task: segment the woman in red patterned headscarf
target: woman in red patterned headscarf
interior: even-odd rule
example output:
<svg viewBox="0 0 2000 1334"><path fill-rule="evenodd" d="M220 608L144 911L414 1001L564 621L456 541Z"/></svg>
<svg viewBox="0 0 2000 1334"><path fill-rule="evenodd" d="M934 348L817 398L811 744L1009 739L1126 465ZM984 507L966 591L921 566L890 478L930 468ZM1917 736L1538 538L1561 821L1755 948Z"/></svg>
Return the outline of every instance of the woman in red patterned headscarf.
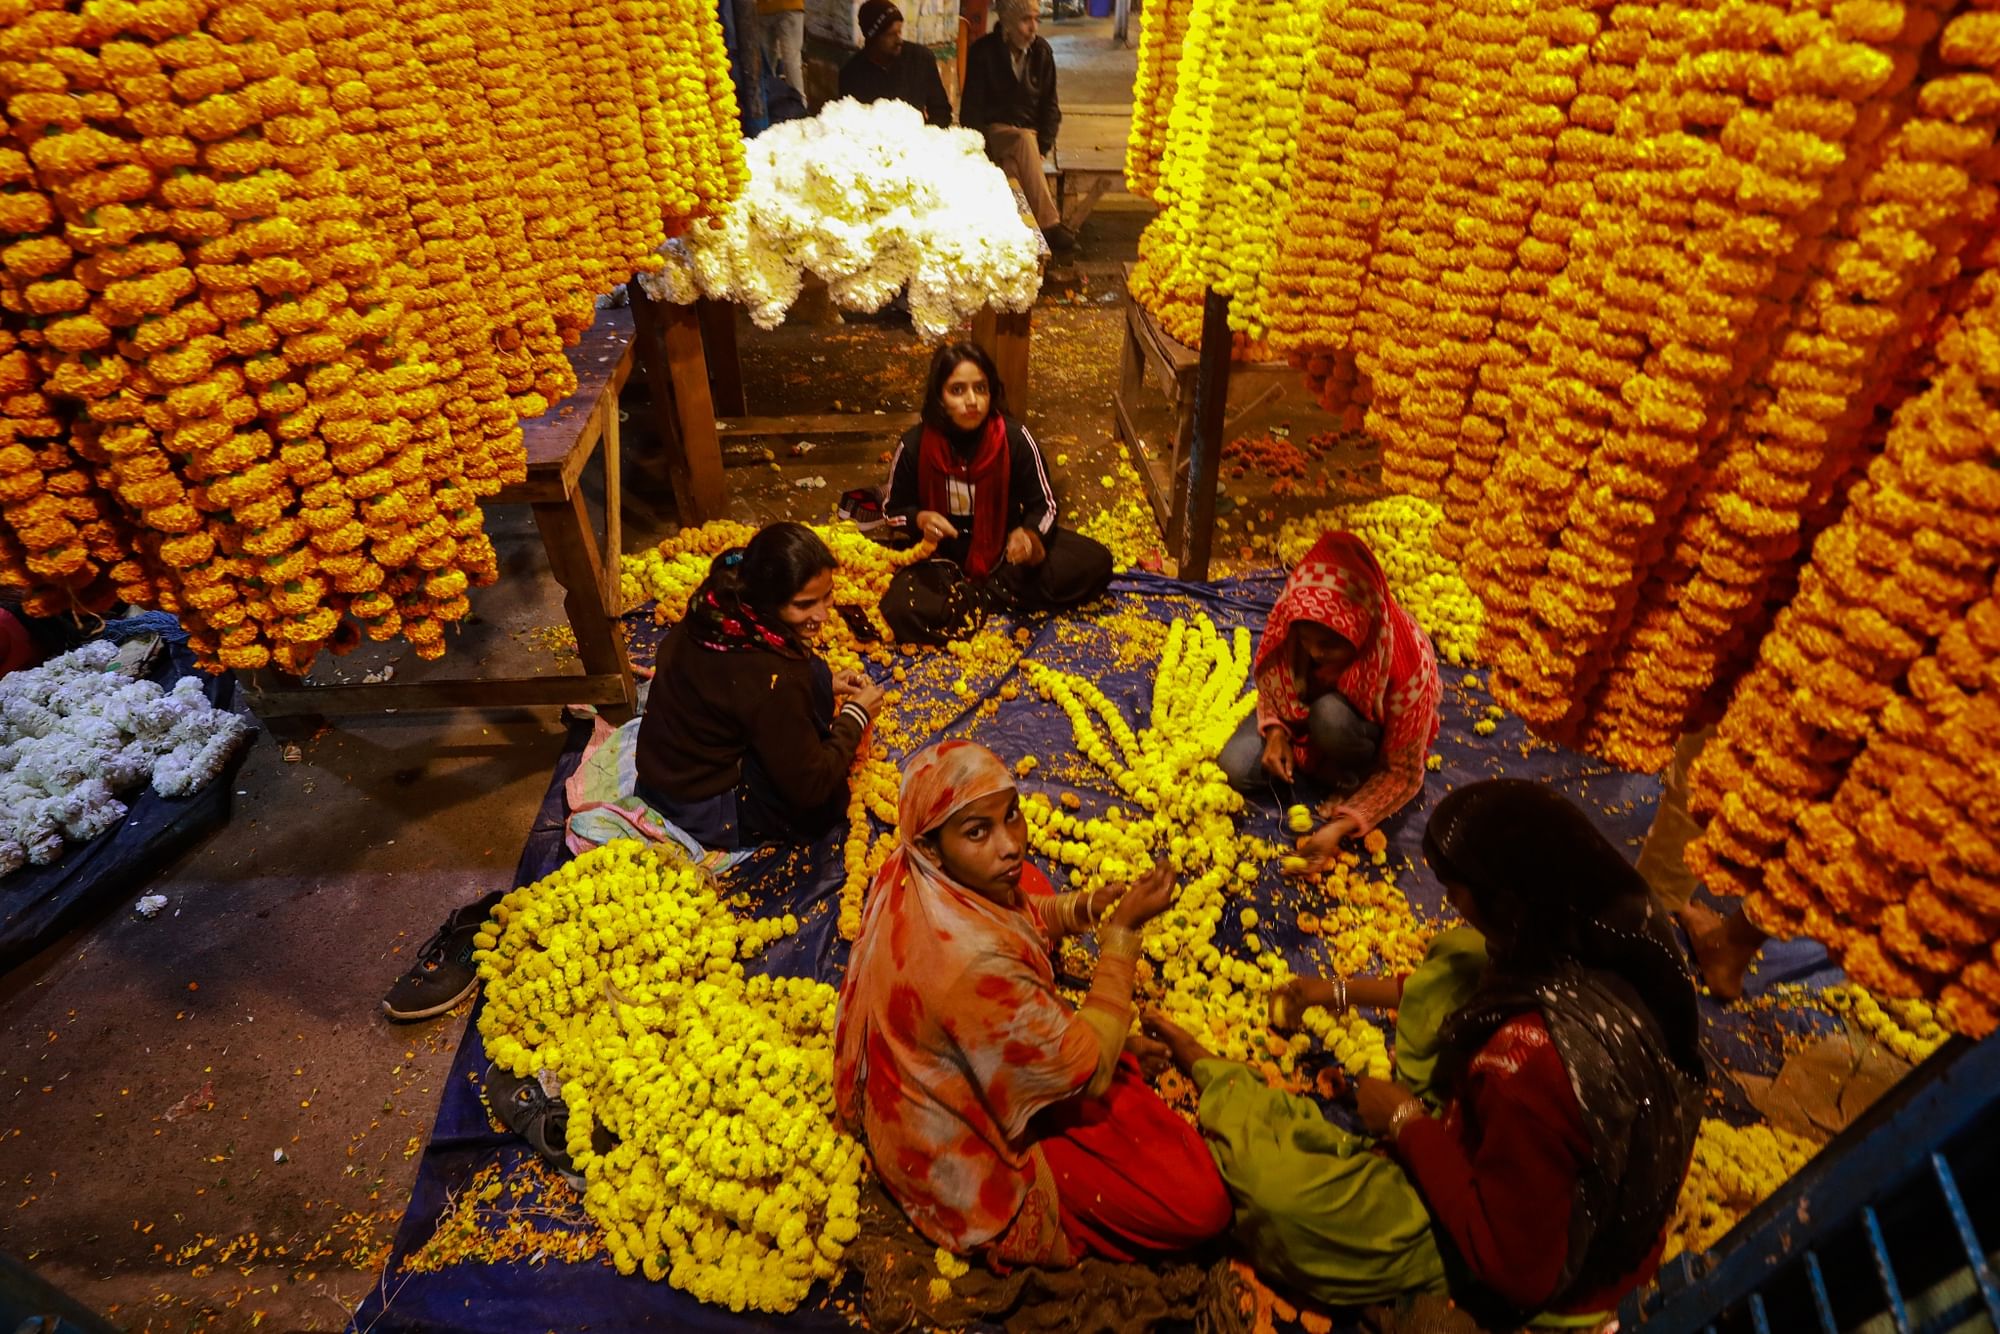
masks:
<svg viewBox="0 0 2000 1334"><path fill-rule="evenodd" d="M1255 661L1258 707L1223 750L1218 762L1238 788L1255 789L1273 780L1289 785L1300 770L1339 793L1319 809L1329 822L1299 844L1312 872L1324 868L1344 839L1369 832L1421 791L1428 751L1437 734L1442 687L1433 647L1425 633L1393 599L1380 565L1361 538L1349 532L1326 532L1292 573L1267 622Z"/></svg>
<svg viewBox="0 0 2000 1334"><path fill-rule="evenodd" d="M955 739L921 751L907 764L898 812L902 842L875 877L839 1001L835 1037L835 1106L846 1128L866 1138L876 1171L920 1233L957 1253L983 1253L992 1263L1066 1266L1090 1254L1124 1261L1194 1246L1229 1226L1231 1205L1200 1135L1147 1088L1126 1045L1139 926L1173 903L1174 885L1167 867L1130 887L1056 896L1045 876L1025 859L1026 838L1013 776L992 751ZM1049 950L1060 936L1091 928L1106 911L1094 984L1081 1009L1073 1009L1056 991Z"/></svg>

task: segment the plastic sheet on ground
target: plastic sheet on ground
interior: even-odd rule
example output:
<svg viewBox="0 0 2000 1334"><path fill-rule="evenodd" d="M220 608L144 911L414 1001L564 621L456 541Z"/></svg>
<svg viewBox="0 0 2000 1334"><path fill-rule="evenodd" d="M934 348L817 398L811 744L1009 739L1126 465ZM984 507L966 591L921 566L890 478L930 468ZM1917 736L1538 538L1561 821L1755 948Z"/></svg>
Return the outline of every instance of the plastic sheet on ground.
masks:
<svg viewBox="0 0 2000 1334"><path fill-rule="evenodd" d="M234 779L250 743L246 740L212 783L184 798L165 798L149 785L121 795L129 810L118 826L85 843L67 845L61 858L48 866L26 866L0 879L0 975L26 961L69 930L143 889L161 868L228 818ZM106 631L111 638L169 631L147 676L168 690L184 675L198 675L206 698L218 709L234 708L236 683L230 675L211 677L197 673L185 640L170 617L149 617L136 623L111 622Z"/></svg>
<svg viewBox="0 0 2000 1334"><path fill-rule="evenodd" d="M432 1239L455 1198L480 1169L499 1161L507 1172L532 1154L516 1139L493 1127L480 1096L481 1053L475 1013L456 1059L408 1209L382 1280L356 1311L351 1328L379 1333L586 1327L599 1334L645 1329L733 1330L770 1327L772 1318L705 1306L671 1287L617 1274L606 1260L568 1263L548 1258L452 1264L437 1272L411 1272L406 1263ZM1389 867L1420 917L1444 915L1442 889L1423 864L1420 838L1430 811L1443 793L1458 785L1504 775L1545 780L1579 801L1610 838L1634 857L1651 819L1659 783L1532 739L1516 717L1497 718L1489 736L1474 731L1492 703L1483 686L1466 686L1464 670L1448 670L1437 769L1419 799L1385 823ZM774 973L814 975L838 984L848 953L835 928L841 881L840 833L812 849L760 852L723 882L744 894L753 915L795 913L802 929L770 950L759 966ZM1017 672L999 674L914 745L944 735L973 736L1012 762L1032 753L1040 761L1021 788L1054 792L1081 776L1065 717L1025 688L987 717L979 712ZM1146 716L1156 659L1118 662L1114 635L1088 619L1058 619L1032 625L1026 656L1091 677L1135 723ZM1112 595L1124 607L1144 606L1161 620L1205 611L1222 630L1244 625L1257 634L1283 582L1275 573L1198 586L1140 573L1115 582ZM1784 1034L1821 1020L1787 1009L1722 1010L1705 1002L1718 1064L1775 1074ZM529 884L565 861L563 792L591 730L575 725L517 869L515 884ZM1300 970L1323 968L1318 941L1295 930L1290 913L1267 912L1259 934ZM919 715L954 697L939 685L953 673L941 654L944 671L919 672L913 659L903 715ZM802 1329L850 1327L833 1294L820 1294L780 1323ZM1780 975L1818 980L1826 958L1816 947L1794 947L1760 976L1765 987ZM1279 838L1283 806L1274 794L1256 798L1238 820L1244 831ZM1270 867L1244 902L1261 910L1293 904L1295 891ZM1752 1118L1756 1113L1725 1078L1726 1114ZM1112 805L1112 792L1078 785L1086 812ZM1217 934L1223 949L1240 947L1240 929L1231 915ZM1303 784L1297 799L1316 799Z"/></svg>

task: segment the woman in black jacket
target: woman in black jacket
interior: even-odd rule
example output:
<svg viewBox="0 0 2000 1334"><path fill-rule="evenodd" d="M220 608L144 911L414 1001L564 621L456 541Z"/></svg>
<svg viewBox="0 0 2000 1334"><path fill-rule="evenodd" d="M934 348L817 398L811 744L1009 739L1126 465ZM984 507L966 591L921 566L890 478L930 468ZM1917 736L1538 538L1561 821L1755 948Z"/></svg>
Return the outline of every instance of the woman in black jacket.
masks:
<svg viewBox="0 0 2000 1334"><path fill-rule="evenodd" d="M835 676L810 645L832 612L834 557L824 543L804 525L782 521L765 527L745 546L717 555L681 622L663 640L635 754L639 797L707 847L729 850L770 842L810 843L844 818L852 760L884 692L859 673Z"/></svg>
<svg viewBox="0 0 2000 1334"><path fill-rule="evenodd" d="M1004 411L1004 390L989 355L975 343L955 342L942 347L934 358L926 387L921 423L904 434L893 457L886 513L920 535L938 541L938 557L954 564L987 601L1011 610L1031 612L1068 608L1091 600L1102 594L1112 575L1112 556L1101 543L1060 526L1046 461L1029 431ZM924 595L935 582L934 571L919 563L899 572L885 596L881 613L899 639L933 640L949 636L959 619Z"/></svg>

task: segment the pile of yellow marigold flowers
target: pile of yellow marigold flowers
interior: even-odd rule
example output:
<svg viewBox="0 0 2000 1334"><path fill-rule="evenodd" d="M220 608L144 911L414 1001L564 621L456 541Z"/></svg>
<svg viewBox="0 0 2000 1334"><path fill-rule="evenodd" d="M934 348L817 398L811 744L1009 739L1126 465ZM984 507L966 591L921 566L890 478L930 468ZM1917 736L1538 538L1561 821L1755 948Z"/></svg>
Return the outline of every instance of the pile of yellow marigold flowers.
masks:
<svg viewBox="0 0 2000 1334"><path fill-rule="evenodd" d="M1325 531L1353 531L1365 541L1382 565L1395 599L1432 638L1441 660L1457 667L1476 661L1484 608L1465 582L1457 562L1436 549L1434 537L1443 515L1436 503L1414 496L1394 495L1342 506L1301 519L1287 521L1279 532L1278 553L1285 566L1295 566Z"/></svg>
<svg viewBox="0 0 2000 1334"><path fill-rule="evenodd" d="M776 1313L796 1308L815 1280L835 1278L847 1244L858 1235L859 1186L866 1151L834 1127L831 1088L835 989L815 979L746 975L744 961L798 928L796 919L738 919L702 871L654 847L624 839L584 853L544 879L508 894L474 940L486 997L478 1027L491 1061L521 1077L553 1077L569 1110L567 1150L586 1181L584 1209L604 1229L609 1256L620 1271L665 1280L707 1303ZM592 1130L601 1127L617 1142L597 1153Z"/></svg>
<svg viewBox="0 0 2000 1334"><path fill-rule="evenodd" d="M651 264L662 241L734 196L743 174L733 90L714 9L686 0L643 0L612 7L543 0L291 2L287 0L100 0L74 6L0 2L0 309L0 587L21 591L31 613L99 612L118 600L179 615L204 666L307 671L320 649L401 635L423 657L442 654L446 627L467 614L466 588L497 577L479 505L524 473L521 425L576 389L565 350L594 319L596 297Z"/></svg>
<svg viewBox="0 0 2000 1334"><path fill-rule="evenodd" d="M1669 1225L1664 1260L1685 1252L1699 1254L1710 1249L1746 1214L1784 1185L1816 1153L1818 1146L1804 1137L1760 1123L1739 1129L1719 1119L1705 1118L1701 1123L1690 1168L1679 1195L1675 1214Z"/></svg>
<svg viewBox="0 0 2000 1334"><path fill-rule="evenodd" d="M859 611L868 618L879 638L875 644L862 644L842 616L829 618L815 647L836 670L859 670L863 658L885 667L894 661L889 632L879 618L879 605L896 571L933 555L936 543L926 541L898 551L876 542L850 523L806 525L828 545L838 564L834 574L834 605ZM632 609L655 600L654 616L661 625L679 621L717 554L746 545L759 528L731 520L718 520L687 528L641 554L622 556L620 585L622 605Z"/></svg>

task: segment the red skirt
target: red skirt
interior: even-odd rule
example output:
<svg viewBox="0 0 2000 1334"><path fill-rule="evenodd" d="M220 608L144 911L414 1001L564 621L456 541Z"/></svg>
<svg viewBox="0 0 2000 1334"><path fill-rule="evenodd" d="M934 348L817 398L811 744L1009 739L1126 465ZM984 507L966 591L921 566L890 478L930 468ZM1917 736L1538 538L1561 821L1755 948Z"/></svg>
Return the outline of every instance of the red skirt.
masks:
<svg viewBox="0 0 2000 1334"><path fill-rule="evenodd" d="M1224 1232L1233 1220L1233 1208L1224 1183L1197 1128L1174 1112L1142 1079L1136 1059L1127 1052L1102 1098L1073 1098L1046 1110L1035 1122L1038 1140L1058 1189L1062 1226L1073 1251L1128 1263L1162 1253L1189 1249Z"/></svg>

